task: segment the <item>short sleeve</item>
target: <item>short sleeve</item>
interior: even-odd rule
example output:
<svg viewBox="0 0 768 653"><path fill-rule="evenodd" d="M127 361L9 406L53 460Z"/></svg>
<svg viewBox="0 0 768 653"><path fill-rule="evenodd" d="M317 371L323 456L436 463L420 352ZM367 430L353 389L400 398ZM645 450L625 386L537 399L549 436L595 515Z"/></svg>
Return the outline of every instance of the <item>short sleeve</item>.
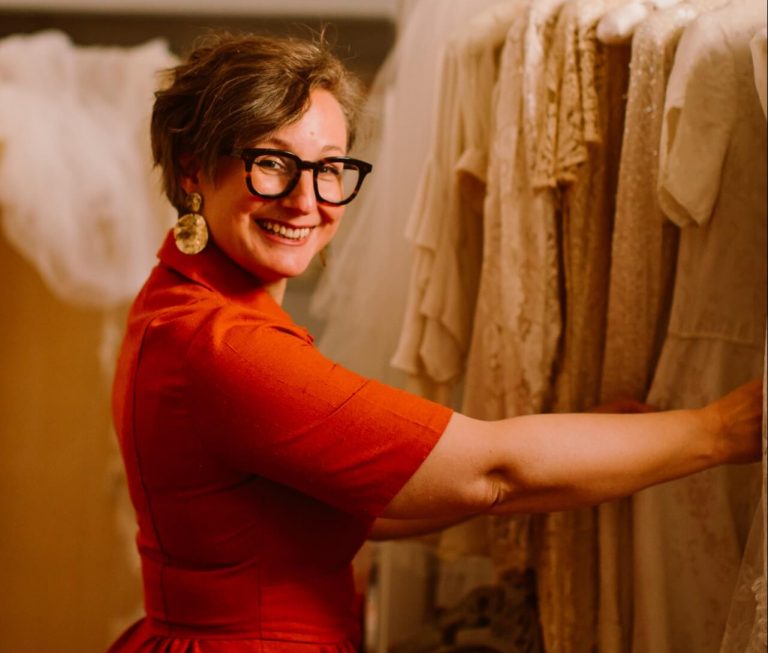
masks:
<svg viewBox="0 0 768 653"><path fill-rule="evenodd" d="M702 225L707 222L715 206L721 185L721 174L727 151L732 126L737 114L735 103L737 78L734 70L733 59L722 30L705 14L687 28L680 41L668 84L660 146L659 195L660 206L669 219L682 227L694 222Z"/></svg>
<svg viewBox="0 0 768 653"><path fill-rule="evenodd" d="M301 331L286 325L253 322L240 308L217 309L196 335L189 348L187 366L191 390L189 399L195 428L211 454L241 471L256 474L290 487L347 512L374 517L379 515L429 454L447 425L452 411L440 405L362 377L324 358Z"/></svg>

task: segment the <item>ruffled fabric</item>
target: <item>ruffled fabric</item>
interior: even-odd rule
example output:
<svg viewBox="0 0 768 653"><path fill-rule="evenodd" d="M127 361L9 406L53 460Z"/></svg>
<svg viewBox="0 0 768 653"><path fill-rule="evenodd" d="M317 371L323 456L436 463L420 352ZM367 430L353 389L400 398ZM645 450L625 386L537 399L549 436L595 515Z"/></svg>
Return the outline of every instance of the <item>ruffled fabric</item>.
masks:
<svg viewBox="0 0 768 653"><path fill-rule="evenodd" d="M13 36L0 41L0 205L2 209L2 227L9 242L36 268L50 289L62 301L88 308L110 308L127 302L135 295L152 266L157 245L174 218L172 209L162 195L158 178L153 174L150 152L149 121L159 70L172 66L176 61L163 41L155 40L134 48L75 47L66 35L56 30L36 34Z"/></svg>

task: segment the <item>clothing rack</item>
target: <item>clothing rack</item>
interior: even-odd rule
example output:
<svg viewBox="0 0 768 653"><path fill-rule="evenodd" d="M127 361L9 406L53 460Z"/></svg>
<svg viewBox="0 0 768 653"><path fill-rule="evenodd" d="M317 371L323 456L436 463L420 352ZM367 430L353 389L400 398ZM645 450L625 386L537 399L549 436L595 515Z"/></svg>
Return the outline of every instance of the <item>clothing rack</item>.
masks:
<svg viewBox="0 0 768 653"><path fill-rule="evenodd" d="M384 121L374 178L347 221L352 225L320 283L314 307L328 322L319 346L328 356L481 418L493 419L540 411L579 411L623 393L664 408L698 406L763 371L765 296L765 174L758 169L743 192L751 198L743 224L730 226L753 244L734 266L750 266L755 300L732 309L750 325L749 336L728 334L727 327L690 323L694 316L714 314L703 306L713 282L729 284L725 269L706 282L706 269L723 255L701 247L701 239L728 241L718 230L738 211L727 208L735 195L728 170L736 151L756 162L765 160L765 116L759 106L747 41L765 25L765 10L754 3L705 1L644 7L648 15L620 38L596 38L601 19L619 17L632 3L604 0L501 1L475 10L421 51L420 70L408 71L408 55L423 35L416 26L428 19L445 26L468 6L424 1L412 5L377 104ZM642 492L637 497L586 511L522 519L480 520L447 532L436 553L471 560L484 553L498 572L535 570L545 650L623 651L740 650L728 615L732 597L721 588L735 586L759 491L760 468L754 465L735 479L720 470ZM698 118L686 98L713 86L695 61L719 56L735 86L724 96L743 98L737 107L702 99L722 127L688 164L686 135L674 132L678 115L695 134ZM727 530L729 496L741 506L732 544L706 551L701 538ZM720 357L688 353L687 347L707 348L713 339L723 341ZM674 523L688 529L685 550L674 538ZM697 512L696 495L714 507L707 516ZM739 42L733 61L719 44ZM418 74L423 74L420 89L402 93ZM431 139L425 154L418 149L425 132ZM688 588L686 598L674 593L674 583ZM455 605L436 599L437 612ZM688 628L686 624L707 622L713 628ZM472 244L484 242L479 260ZM386 545L390 562L398 545ZM403 633L388 632L389 645ZM696 575L710 577L697 588ZM488 581L482 570L475 585ZM382 259L391 271L381 276Z"/></svg>

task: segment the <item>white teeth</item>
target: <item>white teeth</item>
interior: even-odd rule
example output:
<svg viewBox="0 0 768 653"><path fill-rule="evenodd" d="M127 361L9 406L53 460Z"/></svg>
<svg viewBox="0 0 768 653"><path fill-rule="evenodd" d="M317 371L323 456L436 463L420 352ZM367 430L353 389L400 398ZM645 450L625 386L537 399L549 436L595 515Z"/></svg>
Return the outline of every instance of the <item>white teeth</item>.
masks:
<svg viewBox="0 0 768 653"><path fill-rule="evenodd" d="M287 227L281 224L263 220L256 223L263 229L269 232L277 234L285 238L293 240L300 240L307 237L311 231L311 227L295 228Z"/></svg>

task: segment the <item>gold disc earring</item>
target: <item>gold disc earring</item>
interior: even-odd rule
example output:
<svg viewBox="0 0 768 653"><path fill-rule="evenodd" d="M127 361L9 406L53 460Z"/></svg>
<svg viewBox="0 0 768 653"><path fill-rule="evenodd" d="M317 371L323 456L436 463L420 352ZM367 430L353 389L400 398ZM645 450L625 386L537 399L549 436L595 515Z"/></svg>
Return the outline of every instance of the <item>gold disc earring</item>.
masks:
<svg viewBox="0 0 768 653"><path fill-rule="evenodd" d="M202 196L194 191L188 195L185 202L185 208L189 211L180 217L173 229L175 244L181 252L191 255L201 252L205 247L208 241L208 229L205 219L199 212L202 205Z"/></svg>

